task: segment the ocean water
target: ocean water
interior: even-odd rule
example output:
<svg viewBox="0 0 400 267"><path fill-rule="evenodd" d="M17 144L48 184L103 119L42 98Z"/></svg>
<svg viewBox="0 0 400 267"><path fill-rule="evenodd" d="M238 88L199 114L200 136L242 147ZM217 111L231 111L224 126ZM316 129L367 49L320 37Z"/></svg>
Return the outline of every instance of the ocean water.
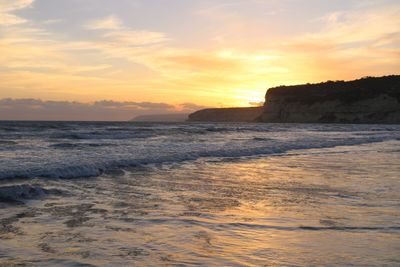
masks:
<svg viewBox="0 0 400 267"><path fill-rule="evenodd" d="M252 124L202 124L39 122L0 122L0 266L296 266L400 266L400 125Z"/></svg>

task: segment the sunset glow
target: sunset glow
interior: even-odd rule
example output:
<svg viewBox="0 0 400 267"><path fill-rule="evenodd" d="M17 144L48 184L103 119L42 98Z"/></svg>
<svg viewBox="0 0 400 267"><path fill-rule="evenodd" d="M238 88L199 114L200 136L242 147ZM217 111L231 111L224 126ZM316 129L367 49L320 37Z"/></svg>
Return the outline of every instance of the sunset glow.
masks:
<svg viewBox="0 0 400 267"><path fill-rule="evenodd" d="M148 102L162 102L175 106L184 103L191 103L201 106L246 106L263 100L267 88L278 85L341 79L351 79L369 75L382 75L398 73L400 69L400 5L398 1L330 1L293 1L251 0L185 1L181 0L127 1L85 0L75 1L28 0L0 0L0 98L31 98L44 100L75 101L86 103L102 100Z"/></svg>
<svg viewBox="0 0 400 267"><path fill-rule="evenodd" d="M393 266L400 261L400 0L0 0L0 266L207 266Z"/></svg>

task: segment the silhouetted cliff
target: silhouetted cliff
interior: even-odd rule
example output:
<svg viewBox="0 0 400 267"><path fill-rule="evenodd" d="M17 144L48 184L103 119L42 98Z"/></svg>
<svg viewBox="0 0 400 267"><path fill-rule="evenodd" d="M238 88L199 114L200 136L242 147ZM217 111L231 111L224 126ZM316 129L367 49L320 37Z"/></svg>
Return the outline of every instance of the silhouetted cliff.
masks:
<svg viewBox="0 0 400 267"><path fill-rule="evenodd" d="M198 111L189 115L189 121L196 122L196 121L209 122L255 122L261 115L263 111L263 107L250 107L248 108L224 108L206 109Z"/></svg>
<svg viewBox="0 0 400 267"><path fill-rule="evenodd" d="M282 86L269 89L266 95L266 101L262 115L258 118L260 122L285 122L310 123L400 123L400 75L394 75L377 78L369 77L349 82L341 81L332 81L316 84L309 84L293 86Z"/></svg>
<svg viewBox="0 0 400 267"><path fill-rule="evenodd" d="M189 121L230 122L268 122L291 123L400 123L400 75L392 75L377 78L373 77L368 77L352 81L331 81L315 84L309 84L290 86L281 86L269 89L266 95L266 101L264 107L248 108L210 109L202 110L189 115Z"/></svg>

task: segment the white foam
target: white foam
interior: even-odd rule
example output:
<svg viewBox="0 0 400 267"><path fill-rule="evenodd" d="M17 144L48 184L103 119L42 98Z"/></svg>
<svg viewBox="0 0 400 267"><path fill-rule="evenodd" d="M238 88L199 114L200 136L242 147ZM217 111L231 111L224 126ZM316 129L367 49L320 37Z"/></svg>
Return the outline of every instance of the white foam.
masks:
<svg viewBox="0 0 400 267"><path fill-rule="evenodd" d="M110 132L106 126L102 129L97 126L92 130L90 124L81 126L88 132L101 131L95 136L103 136L106 131L108 138L88 141L74 138L55 144L48 139L48 133L42 132L37 138L32 138L29 132L19 141L31 144L17 151L9 149L0 150L0 179L45 177L54 178L72 178L98 176L110 169L123 168L140 165L166 163L172 163L198 159L204 157L218 157L222 158L280 154L291 150L306 149L353 145L391 140L398 140L400 136L400 126L387 126L381 129L377 126L360 125L297 125L237 124L229 125L225 124L217 125L204 124L186 125L157 125L141 130L145 132L151 132L155 138L116 138L112 140L108 139ZM75 132L83 132L79 127L69 131L67 135L74 136ZM64 133L65 129L56 130L55 134ZM136 125L131 131L138 131ZM125 125L122 132L127 132Z"/></svg>

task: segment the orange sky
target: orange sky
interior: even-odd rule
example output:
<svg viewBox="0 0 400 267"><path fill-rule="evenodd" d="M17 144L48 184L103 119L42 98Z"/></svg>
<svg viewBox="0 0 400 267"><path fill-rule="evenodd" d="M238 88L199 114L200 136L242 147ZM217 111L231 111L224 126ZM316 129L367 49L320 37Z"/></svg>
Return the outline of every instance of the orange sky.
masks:
<svg viewBox="0 0 400 267"><path fill-rule="evenodd" d="M396 1L326 1L307 1L239 0L235 1L215 0L194 1L166 0L109 1L103 0L61 1L41 0L0 0L0 98L27 98L87 102L102 100L159 102L177 105L184 103L193 103L203 106L247 106L251 102L263 101L266 88L278 85L341 79L351 79L369 75L376 76L400 73L400 3Z"/></svg>

